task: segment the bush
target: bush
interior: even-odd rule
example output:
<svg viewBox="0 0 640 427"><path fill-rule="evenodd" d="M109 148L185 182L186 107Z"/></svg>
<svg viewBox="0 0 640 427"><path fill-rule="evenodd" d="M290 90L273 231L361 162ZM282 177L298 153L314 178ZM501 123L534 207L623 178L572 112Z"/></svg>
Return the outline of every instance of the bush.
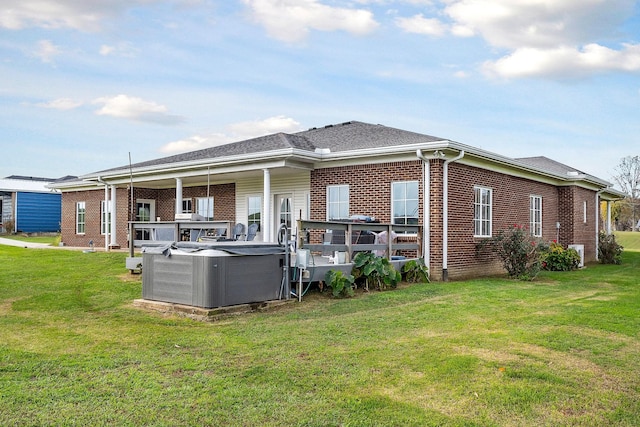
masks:
<svg viewBox="0 0 640 427"><path fill-rule="evenodd" d="M607 234L603 232L600 232L599 237L598 255L600 263L605 264L621 264L621 256L623 249L623 247L617 243L613 234Z"/></svg>
<svg viewBox="0 0 640 427"><path fill-rule="evenodd" d="M543 252L541 259L543 269L551 271L570 271L578 268L581 260L578 252L572 248L564 249L563 246L555 242L553 242L545 252Z"/></svg>
<svg viewBox="0 0 640 427"><path fill-rule="evenodd" d="M404 276L404 280L410 283L424 283L429 281L428 269L424 262L424 258L418 258L420 259L410 260L402 266L402 273Z"/></svg>
<svg viewBox="0 0 640 427"><path fill-rule="evenodd" d="M402 278L401 273L396 270L387 258L377 256L370 252L359 252L353 259L354 266L352 273L356 279L363 278L365 283L365 290L369 290L370 283L373 283L378 290L384 290L390 287L395 288Z"/></svg>
<svg viewBox="0 0 640 427"><path fill-rule="evenodd" d="M339 270L329 270L325 276L325 281L332 289L332 293L334 297L350 297L354 295L354 291L353 287L354 283L354 277L349 274L345 274Z"/></svg>
<svg viewBox="0 0 640 427"><path fill-rule="evenodd" d="M9 234L13 234L14 230L14 221L12 220L8 220L3 222L3 227L6 233Z"/></svg>
<svg viewBox="0 0 640 427"><path fill-rule="evenodd" d="M525 226L514 225L507 230L500 230L495 237L482 241L478 246L478 251L488 246L497 254L507 272L509 277L521 280L533 280L537 275L541 268L540 255L543 245L536 239L531 237Z"/></svg>

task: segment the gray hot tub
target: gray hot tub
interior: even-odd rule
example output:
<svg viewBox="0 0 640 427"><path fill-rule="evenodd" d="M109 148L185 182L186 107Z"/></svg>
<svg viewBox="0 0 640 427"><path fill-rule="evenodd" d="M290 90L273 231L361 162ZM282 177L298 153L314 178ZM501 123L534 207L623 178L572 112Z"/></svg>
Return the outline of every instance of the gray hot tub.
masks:
<svg viewBox="0 0 640 427"><path fill-rule="evenodd" d="M284 249L278 245L240 242L200 243L180 242L170 246L143 248L143 286L142 295L143 299L210 308L273 300L287 297L289 292L285 287L281 289L283 282Z"/></svg>

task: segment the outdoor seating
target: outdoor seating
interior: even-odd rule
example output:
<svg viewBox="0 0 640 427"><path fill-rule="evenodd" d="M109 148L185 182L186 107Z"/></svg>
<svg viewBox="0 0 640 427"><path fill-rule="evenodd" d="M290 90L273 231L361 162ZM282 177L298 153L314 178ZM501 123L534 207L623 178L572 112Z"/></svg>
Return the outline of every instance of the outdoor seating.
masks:
<svg viewBox="0 0 640 427"><path fill-rule="evenodd" d="M232 234L232 239L235 240L243 240L245 236L245 228L244 224L240 223L238 223L233 227Z"/></svg>
<svg viewBox="0 0 640 427"><path fill-rule="evenodd" d="M259 226L258 224L254 223L249 225L246 238L246 241L252 241L255 239Z"/></svg>

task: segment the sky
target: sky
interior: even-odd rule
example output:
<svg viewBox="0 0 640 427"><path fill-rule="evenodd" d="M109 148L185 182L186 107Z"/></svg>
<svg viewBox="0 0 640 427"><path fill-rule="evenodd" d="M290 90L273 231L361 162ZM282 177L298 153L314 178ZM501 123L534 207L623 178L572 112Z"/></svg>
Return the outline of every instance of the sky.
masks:
<svg viewBox="0 0 640 427"><path fill-rule="evenodd" d="M622 157L640 155L640 0L46 0L1 0L0 11L0 177L16 175L56 178L90 173L152 159L277 132L294 132L352 120L380 124L448 139L510 157L545 156L611 182Z"/></svg>

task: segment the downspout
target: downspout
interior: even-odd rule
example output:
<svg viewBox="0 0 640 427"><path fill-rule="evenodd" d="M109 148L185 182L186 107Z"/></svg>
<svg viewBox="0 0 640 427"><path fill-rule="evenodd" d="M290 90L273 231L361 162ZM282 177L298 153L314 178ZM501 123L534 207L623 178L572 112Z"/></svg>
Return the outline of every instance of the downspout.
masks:
<svg viewBox="0 0 640 427"><path fill-rule="evenodd" d="M430 166L429 161L430 159L423 155L421 150L419 149L415 151L417 156L423 163L422 175L423 189L423 251L422 249L424 264L430 272Z"/></svg>
<svg viewBox="0 0 640 427"><path fill-rule="evenodd" d="M442 251L443 255L442 266L443 281L448 281L448 167L449 163L454 162L463 158L465 154L464 150L461 150L457 156L453 158L445 160L443 166L443 240L443 244Z"/></svg>
<svg viewBox="0 0 640 427"><path fill-rule="evenodd" d="M102 212L102 214L106 214L105 217L105 252L107 252L109 248L109 229L107 226L106 222L106 218L108 218L108 210L109 201L108 184L99 176L98 175L97 182L104 185L105 193L104 199L105 201L105 208L107 212ZM102 222L102 217L101 219L101 224Z"/></svg>
<svg viewBox="0 0 640 427"><path fill-rule="evenodd" d="M606 190L606 188L596 191L595 200L596 209L595 226L595 256L596 260L599 260L599 235L600 229L599 231L600 209L600 194Z"/></svg>

